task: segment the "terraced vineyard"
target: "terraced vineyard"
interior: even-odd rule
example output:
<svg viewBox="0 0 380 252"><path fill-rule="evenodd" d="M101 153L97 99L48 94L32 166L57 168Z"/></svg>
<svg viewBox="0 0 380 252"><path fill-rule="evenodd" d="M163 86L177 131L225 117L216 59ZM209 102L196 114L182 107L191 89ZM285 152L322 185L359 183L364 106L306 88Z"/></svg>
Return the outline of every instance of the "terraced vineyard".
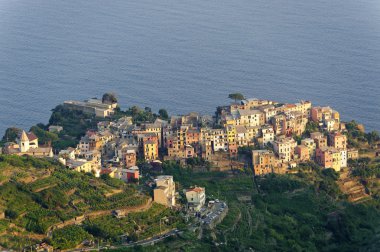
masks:
<svg viewBox="0 0 380 252"><path fill-rule="evenodd" d="M140 195L133 186L128 186L122 181L106 177L102 179L96 178L92 175L69 171L52 161L27 157L5 156L0 155L0 173L3 179L0 188L0 212L4 212L7 218L0 221L0 247L19 248L28 244L33 244L45 237L50 228L84 215L98 211L101 215L103 209L109 214L112 209L126 208L144 205L147 201L148 197Z"/></svg>

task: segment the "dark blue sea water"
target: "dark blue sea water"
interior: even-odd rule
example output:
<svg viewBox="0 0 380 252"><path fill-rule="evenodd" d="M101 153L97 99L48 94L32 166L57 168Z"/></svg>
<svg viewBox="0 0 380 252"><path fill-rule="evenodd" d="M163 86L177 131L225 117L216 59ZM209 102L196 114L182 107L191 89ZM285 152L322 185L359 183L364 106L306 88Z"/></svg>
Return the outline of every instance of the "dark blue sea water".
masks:
<svg viewBox="0 0 380 252"><path fill-rule="evenodd" d="M46 123L53 107L67 99L82 99L101 95L108 90L118 93L121 104L124 108L131 105L149 106L156 110L165 108L171 113L185 113L193 110L212 114L217 106L228 102L227 93L238 91L249 97L266 98L289 102L307 98L320 105L330 105L340 111L344 120L355 119L365 124L367 130L380 129L380 2L376 0L202 0L185 1L177 0L114 0L110 1L90 0L0 0L0 136L9 125L27 128L38 122Z"/></svg>

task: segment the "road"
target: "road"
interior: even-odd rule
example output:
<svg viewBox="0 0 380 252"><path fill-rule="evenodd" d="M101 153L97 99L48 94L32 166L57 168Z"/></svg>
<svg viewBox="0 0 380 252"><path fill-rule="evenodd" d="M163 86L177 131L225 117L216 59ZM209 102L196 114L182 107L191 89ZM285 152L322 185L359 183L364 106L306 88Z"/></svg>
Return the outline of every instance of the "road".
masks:
<svg viewBox="0 0 380 252"><path fill-rule="evenodd" d="M207 214L205 218L201 220L202 224L207 225L209 225L219 220L220 221L219 216L225 211L227 207L227 204L223 202L216 202L213 206L211 212Z"/></svg>
<svg viewBox="0 0 380 252"><path fill-rule="evenodd" d="M174 229L160 235L155 236L145 240L137 241L139 242L127 243L123 243L122 245L112 246L102 246L98 248L99 247L83 248L79 249L69 250L71 252L92 251L97 251L101 250L114 249L125 248L137 246L152 245L155 243L159 242L171 236L177 235L180 231L178 229Z"/></svg>

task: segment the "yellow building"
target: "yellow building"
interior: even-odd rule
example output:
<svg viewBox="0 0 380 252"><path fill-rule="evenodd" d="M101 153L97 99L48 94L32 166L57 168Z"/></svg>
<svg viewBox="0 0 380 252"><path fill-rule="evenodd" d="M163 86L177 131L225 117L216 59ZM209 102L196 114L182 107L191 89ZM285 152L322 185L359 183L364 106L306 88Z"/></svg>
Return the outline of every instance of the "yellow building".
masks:
<svg viewBox="0 0 380 252"><path fill-rule="evenodd" d="M347 159L354 159L354 160L359 158L359 153L357 149L348 149L347 152Z"/></svg>
<svg viewBox="0 0 380 252"><path fill-rule="evenodd" d="M338 111L333 110L332 113L332 118L338 123L340 123L340 115Z"/></svg>
<svg viewBox="0 0 380 252"><path fill-rule="evenodd" d="M156 160L158 157L158 143L157 139L153 139L149 138L149 139L143 141L144 156L145 160L150 160L148 161Z"/></svg>
<svg viewBox="0 0 380 252"><path fill-rule="evenodd" d="M66 162L66 166L70 169L74 170L78 172L81 172L88 173L93 171L93 166L92 162L85 160L81 160L77 159L79 160L69 160Z"/></svg>
<svg viewBox="0 0 380 252"><path fill-rule="evenodd" d="M228 125L226 128L228 143L232 143L236 142L236 127L232 125Z"/></svg>
<svg viewBox="0 0 380 252"><path fill-rule="evenodd" d="M180 126L178 130L177 131L177 140L178 148L184 148L187 144L187 132L189 128L188 126Z"/></svg>
<svg viewBox="0 0 380 252"><path fill-rule="evenodd" d="M340 171L341 167L341 163L342 159L341 152L338 150L334 148L331 149L332 159L332 165L331 169L332 168L336 171Z"/></svg>

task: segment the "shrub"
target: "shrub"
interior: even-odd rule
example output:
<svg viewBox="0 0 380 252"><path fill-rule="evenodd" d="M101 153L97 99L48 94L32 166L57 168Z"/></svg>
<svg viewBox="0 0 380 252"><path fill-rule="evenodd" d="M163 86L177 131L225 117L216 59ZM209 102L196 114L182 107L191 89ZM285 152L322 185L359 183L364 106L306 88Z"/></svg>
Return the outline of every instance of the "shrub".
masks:
<svg viewBox="0 0 380 252"><path fill-rule="evenodd" d="M59 249L66 249L73 248L80 244L83 241L91 238L91 235L85 231L82 227L74 225L70 226L68 226L61 229L58 229L53 231L51 244L52 244L54 248Z"/></svg>

